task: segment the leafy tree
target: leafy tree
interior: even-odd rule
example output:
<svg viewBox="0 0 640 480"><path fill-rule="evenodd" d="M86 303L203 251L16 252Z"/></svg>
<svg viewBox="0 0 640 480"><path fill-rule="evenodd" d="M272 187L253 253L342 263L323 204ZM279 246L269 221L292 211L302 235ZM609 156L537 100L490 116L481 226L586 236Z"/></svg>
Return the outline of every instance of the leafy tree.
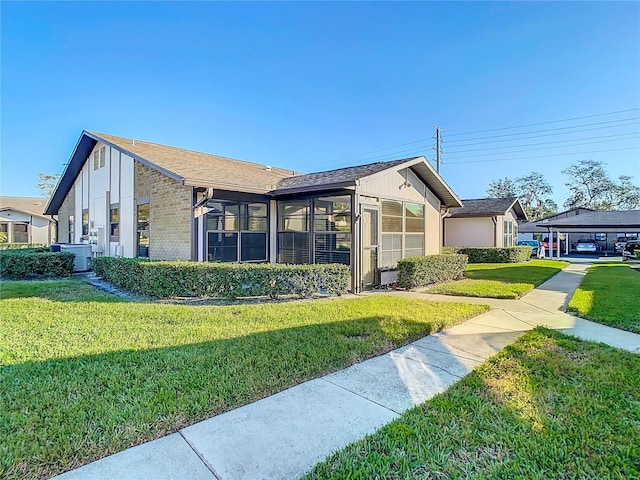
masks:
<svg viewBox="0 0 640 480"><path fill-rule="evenodd" d="M514 179L506 177L502 179L492 181L489 186L486 192L488 196L496 198L515 197L519 198L530 221L538 220L557 212L557 204L550 198L554 190L541 173L537 172L532 172L525 176Z"/></svg>
<svg viewBox="0 0 640 480"><path fill-rule="evenodd" d="M640 188L631 183L631 177L624 175L619 177L618 183L610 179L605 168L606 164L601 161L589 160L580 160L561 172L568 176L570 180L565 184L571 193L563 205L568 209L580 207L590 208L596 210L628 210L640 208Z"/></svg>
<svg viewBox="0 0 640 480"><path fill-rule="evenodd" d="M49 175L41 173L38 173L37 178L38 180L36 186L41 190L44 197L49 198L52 196L60 176L59 174L53 175Z"/></svg>

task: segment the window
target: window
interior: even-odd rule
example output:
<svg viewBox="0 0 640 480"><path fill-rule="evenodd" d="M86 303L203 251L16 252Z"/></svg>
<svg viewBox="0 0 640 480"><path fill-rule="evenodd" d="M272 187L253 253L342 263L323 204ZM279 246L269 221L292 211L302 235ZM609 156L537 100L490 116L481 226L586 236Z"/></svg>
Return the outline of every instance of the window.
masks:
<svg viewBox="0 0 640 480"><path fill-rule="evenodd" d="M382 200L382 224L381 263L383 267L396 266L399 259L425 255L425 212L424 205L420 204L388 200Z"/></svg>
<svg viewBox="0 0 640 480"><path fill-rule="evenodd" d="M596 233L595 236L595 240L598 241L606 241L607 239L607 234L605 233Z"/></svg>
<svg viewBox="0 0 640 480"><path fill-rule="evenodd" d="M110 209L110 242L119 242L119 206L113 204Z"/></svg>
<svg viewBox="0 0 640 480"><path fill-rule="evenodd" d="M97 150L96 149L93 153L93 169L96 170L99 168L99 151Z"/></svg>
<svg viewBox="0 0 640 480"><path fill-rule="evenodd" d="M150 243L149 228L149 204L142 204L137 206L137 256L141 258L149 258L149 247Z"/></svg>
<svg viewBox="0 0 640 480"><path fill-rule="evenodd" d="M99 164L99 168L101 168L105 167L106 153L106 147L103 146L100 150L100 157Z"/></svg>
<svg viewBox="0 0 640 480"><path fill-rule="evenodd" d="M277 259L278 263L305 264L309 264L309 234L310 200L293 200L291 201L282 201L278 202L278 228Z"/></svg>
<svg viewBox="0 0 640 480"><path fill-rule="evenodd" d="M514 245L513 241L514 235L513 236L514 232L513 223L514 222L505 220L506 221L503 221L504 232L503 245L505 247L509 247Z"/></svg>
<svg viewBox="0 0 640 480"><path fill-rule="evenodd" d="M263 203L241 203L225 201L209 201L206 206L210 209L206 216L207 244L207 257L209 261L232 262L240 261L246 262L267 261L267 231L268 227L267 210L267 205Z"/></svg>
<svg viewBox="0 0 640 480"><path fill-rule="evenodd" d="M68 221L68 242L70 243L74 243L75 241L75 219L74 215L70 215Z"/></svg>
<svg viewBox="0 0 640 480"><path fill-rule="evenodd" d="M82 239L85 240L88 238L89 230L89 216L88 209L84 209L82 213Z"/></svg>
<svg viewBox="0 0 640 480"><path fill-rule="evenodd" d="M351 241L351 198L346 196L316 198L314 202L314 259L315 263L335 263L350 264Z"/></svg>
<svg viewBox="0 0 640 480"><path fill-rule="evenodd" d="M13 223L13 243L29 243L28 228L28 224L24 223Z"/></svg>
<svg viewBox="0 0 640 480"><path fill-rule="evenodd" d="M0 223L0 233L2 233L5 235L0 235L0 241L3 242L9 242L8 233L8 223Z"/></svg>
<svg viewBox="0 0 640 480"><path fill-rule="evenodd" d="M424 247L425 237L425 218L424 205L420 204L406 203L405 206L405 245L404 258L419 256L423 256L425 251Z"/></svg>

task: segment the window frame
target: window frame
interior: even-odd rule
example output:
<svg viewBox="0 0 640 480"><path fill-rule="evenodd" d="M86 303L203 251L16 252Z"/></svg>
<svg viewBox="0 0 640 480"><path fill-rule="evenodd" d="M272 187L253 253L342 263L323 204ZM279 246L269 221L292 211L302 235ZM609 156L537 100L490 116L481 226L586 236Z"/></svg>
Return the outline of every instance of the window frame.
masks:
<svg viewBox="0 0 640 480"><path fill-rule="evenodd" d="M109 212L109 236L110 242L119 242L120 215L120 210L119 203L115 204L111 204ZM114 221L114 211L117 217Z"/></svg>
<svg viewBox="0 0 640 480"><path fill-rule="evenodd" d="M381 268L393 268L397 267L397 262L402 259L417 256L424 256L426 251L426 204L422 203L386 198L381 198L381 221L380 262ZM421 231L409 231L410 221L422 218ZM413 216L409 216L410 209L409 206L416 206L421 207L422 217ZM421 247L408 247L409 241L420 237ZM397 210L399 204L401 215L392 211ZM400 220L401 230L397 229L398 220ZM419 223L413 221L414 225L411 230ZM388 229L389 226L393 226L393 229ZM393 203L393 208L390 208ZM387 220L385 223L385 216Z"/></svg>

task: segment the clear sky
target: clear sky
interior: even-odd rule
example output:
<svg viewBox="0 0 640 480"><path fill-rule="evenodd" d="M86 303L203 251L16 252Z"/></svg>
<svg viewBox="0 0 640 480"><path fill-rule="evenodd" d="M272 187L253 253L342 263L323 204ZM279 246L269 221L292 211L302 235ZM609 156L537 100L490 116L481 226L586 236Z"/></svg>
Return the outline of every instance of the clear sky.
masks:
<svg viewBox="0 0 640 480"><path fill-rule="evenodd" d="M634 184L640 183L640 2L500 3L466 2L317 2L222 2L1 2L1 194L35 197L37 173L61 173L83 129L92 130L308 172L423 154L433 160L433 124L442 127L443 149L441 174L462 199L483 197L490 180L541 171L554 187L559 206L566 195L564 168L581 159L606 161L611 176L632 175Z"/></svg>

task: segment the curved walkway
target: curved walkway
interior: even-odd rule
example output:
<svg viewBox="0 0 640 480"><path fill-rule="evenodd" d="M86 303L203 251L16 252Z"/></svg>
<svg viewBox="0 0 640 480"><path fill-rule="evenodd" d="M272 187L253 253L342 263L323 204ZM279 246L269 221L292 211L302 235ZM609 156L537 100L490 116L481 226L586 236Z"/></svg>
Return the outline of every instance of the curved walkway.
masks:
<svg viewBox="0 0 640 480"><path fill-rule="evenodd" d="M433 295L410 292L394 292L386 294L450 301L488 304L493 308L488 312L437 334L425 337L404 347L321 378L309 381L264 399L191 426L169 436L137 446L56 477L60 480L125 479L287 479L298 478L333 451L376 430L410 408L445 390L490 356L516 340L522 333L541 324L584 339L599 341L640 354L640 335L593 323L564 313L565 306L591 264L573 263L518 301Z"/></svg>

